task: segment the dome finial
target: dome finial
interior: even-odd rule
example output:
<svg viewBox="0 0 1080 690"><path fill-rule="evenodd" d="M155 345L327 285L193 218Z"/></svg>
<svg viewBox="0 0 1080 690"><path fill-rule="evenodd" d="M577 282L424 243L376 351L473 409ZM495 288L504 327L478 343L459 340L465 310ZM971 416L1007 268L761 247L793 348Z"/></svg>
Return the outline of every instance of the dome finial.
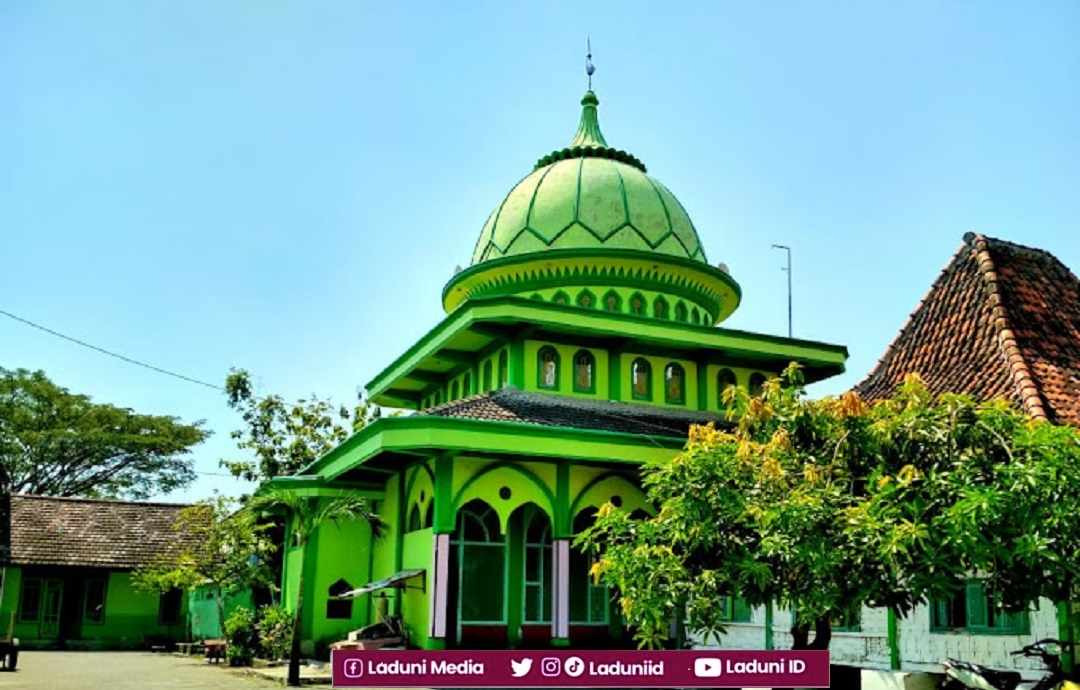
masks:
<svg viewBox="0 0 1080 690"><path fill-rule="evenodd" d="M595 68L591 60L592 56L591 51L591 38L587 36L586 72L588 80L588 90L592 92L592 83L591 85L592 76L595 72Z"/></svg>

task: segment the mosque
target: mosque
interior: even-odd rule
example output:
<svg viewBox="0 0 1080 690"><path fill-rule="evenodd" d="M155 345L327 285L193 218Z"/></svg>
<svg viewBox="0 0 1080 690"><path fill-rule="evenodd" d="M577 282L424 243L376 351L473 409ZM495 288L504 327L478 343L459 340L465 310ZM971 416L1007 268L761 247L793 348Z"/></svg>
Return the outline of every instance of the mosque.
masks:
<svg viewBox="0 0 1080 690"><path fill-rule="evenodd" d="M608 144L599 126L597 95L590 89L582 98L580 123L568 146L544 155L495 207L479 233L470 267L455 273L440 295L446 316L366 385L373 403L414 413L375 421L296 476L274 480L277 485L312 496L363 495L390 525L389 535L374 541L366 525L327 525L311 540L305 566L297 549L286 552L283 579L284 600L294 605L303 567L303 639L314 647L344 638L347 632L375 622L385 605L403 620L410 646L422 648L615 647L633 644L608 590L590 581L588 559L571 544L607 501L630 511L652 512L640 488L639 466L680 453L691 425L724 420L723 392L732 385L754 390L794 360L802 364L809 383L842 373L848 352L843 346L721 328L740 303L741 289L724 264L711 263L686 209L635 155ZM751 612L732 604L732 620L746 619ZM341 593L374 593L343 600Z"/></svg>

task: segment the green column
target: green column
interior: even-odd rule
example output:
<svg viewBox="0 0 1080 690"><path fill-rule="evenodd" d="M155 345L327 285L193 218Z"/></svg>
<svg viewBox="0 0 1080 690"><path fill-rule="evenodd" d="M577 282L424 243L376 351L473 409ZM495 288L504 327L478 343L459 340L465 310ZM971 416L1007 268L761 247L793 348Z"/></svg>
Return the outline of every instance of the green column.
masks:
<svg viewBox="0 0 1080 690"><path fill-rule="evenodd" d="M764 644L766 650L771 650L774 648L773 637L773 606L771 602L768 602L765 607L765 640Z"/></svg>
<svg viewBox="0 0 1080 690"><path fill-rule="evenodd" d="M697 377L697 406L699 410L707 410L709 405L708 384L707 370L708 372L707 360L700 359L695 362Z"/></svg>
<svg viewBox="0 0 1080 690"><path fill-rule="evenodd" d="M621 399L621 383L622 369L621 364L622 356L620 352L613 350L609 352L609 369L608 376L609 388L608 395L609 399L617 401Z"/></svg>
<svg viewBox="0 0 1080 690"><path fill-rule="evenodd" d="M508 364L509 368L509 385L522 390L525 388L525 358L524 337L519 337L512 342L509 348L509 360Z"/></svg>
<svg viewBox="0 0 1080 690"><path fill-rule="evenodd" d="M1058 639L1063 642L1073 642L1073 634L1071 604L1068 602L1060 602L1058 606L1057 616L1058 620ZM1071 674L1074 667L1074 651L1070 649L1062 654L1062 665L1065 671Z"/></svg>
<svg viewBox="0 0 1080 690"><path fill-rule="evenodd" d="M890 668L893 670L900 670L900 664L899 635L898 622L898 618L896 612L890 608L887 613L887 631L890 661Z"/></svg>

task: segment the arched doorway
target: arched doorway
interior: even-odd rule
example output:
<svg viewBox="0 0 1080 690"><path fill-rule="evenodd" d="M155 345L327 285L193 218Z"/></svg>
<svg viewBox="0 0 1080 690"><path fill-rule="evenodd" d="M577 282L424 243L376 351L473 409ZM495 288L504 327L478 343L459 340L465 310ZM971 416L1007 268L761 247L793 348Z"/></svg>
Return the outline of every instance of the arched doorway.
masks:
<svg viewBox="0 0 1080 690"><path fill-rule="evenodd" d="M553 589L552 530L549 516L536 504L528 503L519 507L511 514L508 526L509 547L508 596L509 644L516 647L545 647L550 644L551 636Z"/></svg>
<svg viewBox="0 0 1080 690"><path fill-rule="evenodd" d="M594 556L571 546L569 556L569 622L571 644L577 648L603 648L616 647L621 644L622 630L621 621L612 607L611 594L607 586L594 583L590 571ZM578 513L573 519L573 532L576 537L595 523L595 508L586 508Z"/></svg>
<svg viewBox="0 0 1080 690"><path fill-rule="evenodd" d="M496 511L484 501L477 499L462 506L458 511L455 531L452 536L449 563L447 631L455 646L468 649L505 647L507 638L507 546Z"/></svg>

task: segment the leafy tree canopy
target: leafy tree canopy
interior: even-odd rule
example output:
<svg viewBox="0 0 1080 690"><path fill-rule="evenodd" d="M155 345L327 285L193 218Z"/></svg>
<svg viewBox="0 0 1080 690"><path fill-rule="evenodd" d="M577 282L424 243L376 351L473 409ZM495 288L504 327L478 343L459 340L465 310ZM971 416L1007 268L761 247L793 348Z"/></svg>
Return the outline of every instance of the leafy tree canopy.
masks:
<svg viewBox="0 0 1080 690"><path fill-rule="evenodd" d="M152 591L166 591L173 588L189 590L209 583L215 590L220 621L224 621L223 608L223 594L255 586L272 584L273 575L266 563L275 546L265 534L271 526L260 524L252 512L240 509L236 501L221 496L198 503L182 510L173 528L178 534L176 548L160 555L151 565L139 569L131 576L136 588Z"/></svg>
<svg viewBox="0 0 1080 690"><path fill-rule="evenodd" d="M222 462L235 476L252 481L263 481L274 477L294 474L330 450L367 424L381 415L379 407L369 404L360 394L356 405L351 408L313 397L288 403L279 395L255 396L251 376L247 371L234 369L227 378L226 387L229 406L241 413L247 429L231 432L240 449L253 451L255 460L229 461Z"/></svg>
<svg viewBox="0 0 1080 690"><path fill-rule="evenodd" d="M774 604L793 607L799 614L793 632L795 648L828 648L831 622L861 605L886 606L904 616L917 604L958 592L960 576L986 575L988 588L1010 610L1026 607L1042 596L1062 601L1080 571L1080 437L1074 429L1031 421L1004 402L978 404L964 396L931 397L918 377L911 377L894 398L869 407L854 394L807 400L795 365L767 384L759 398L732 389L727 398L737 422L731 430L695 426L682 455L643 468L644 486L660 513L653 519L637 521L609 505L602 508L595 526L577 542L602 553L593 574L619 590L622 607L643 646L660 645L676 612L686 610L691 628L706 634L723 632L721 600L736 594L752 605Z"/></svg>
<svg viewBox="0 0 1080 690"><path fill-rule="evenodd" d="M195 479L189 452L209 435L200 422L186 425L175 417L139 414L128 409L92 402L88 396L73 393L49 380L44 373L0 368L0 491L63 496L144 498L185 487Z"/></svg>

